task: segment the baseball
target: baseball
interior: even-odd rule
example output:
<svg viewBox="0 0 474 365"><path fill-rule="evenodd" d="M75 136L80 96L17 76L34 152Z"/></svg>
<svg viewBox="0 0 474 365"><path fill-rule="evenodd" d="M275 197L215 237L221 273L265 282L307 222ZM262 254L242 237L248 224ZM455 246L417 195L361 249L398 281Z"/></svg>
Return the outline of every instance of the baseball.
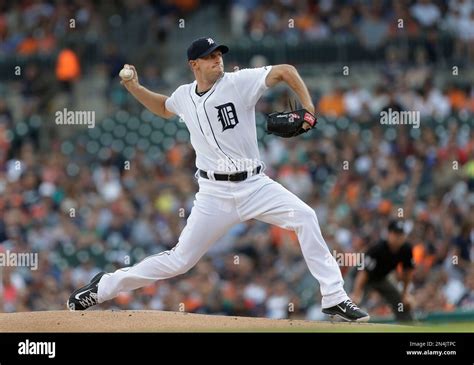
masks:
<svg viewBox="0 0 474 365"><path fill-rule="evenodd" d="M134 74L133 69L128 68L124 68L120 71L119 75L123 80L127 81L133 78Z"/></svg>

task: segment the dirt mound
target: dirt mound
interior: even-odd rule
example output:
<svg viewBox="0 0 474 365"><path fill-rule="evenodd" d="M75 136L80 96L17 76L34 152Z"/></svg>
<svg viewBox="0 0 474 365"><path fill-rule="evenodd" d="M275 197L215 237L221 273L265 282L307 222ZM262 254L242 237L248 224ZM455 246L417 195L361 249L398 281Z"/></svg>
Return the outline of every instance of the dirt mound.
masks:
<svg viewBox="0 0 474 365"><path fill-rule="evenodd" d="M261 318L235 317L212 315L205 315L175 312L151 311L105 311L93 310L82 312L56 311L8 313L0 313L0 332L207 332L211 331L248 332L262 331L281 332L289 331L294 332L300 331L309 332L337 332L341 331L356 332L378 332L403 330L402 326L356 323L338 323L296 320L278 320Z"/></svg>

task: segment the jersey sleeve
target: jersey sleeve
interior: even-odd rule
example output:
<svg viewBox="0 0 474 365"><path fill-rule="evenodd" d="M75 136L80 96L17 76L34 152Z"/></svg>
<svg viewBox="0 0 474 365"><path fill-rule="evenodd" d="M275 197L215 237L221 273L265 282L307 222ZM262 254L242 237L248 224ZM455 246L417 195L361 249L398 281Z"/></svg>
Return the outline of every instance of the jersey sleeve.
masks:
<svg viewBox="0 0 474 365"><path fill-rule="evenodd" d="M180 88L177 88L171 95L167 100L166 98L165 105L166 109L176 115L181 115L179 103L179 98Z"/></svg>
<svg viewBox="0 0 474 365"><path fill-rule="evenodd" d="M246 107L253 107L258 101L262 95L268 88L265 82L266 78L268 74L271 70L272 66L264 66L266 67L243 69L235 73L235 85Z"/></svg>

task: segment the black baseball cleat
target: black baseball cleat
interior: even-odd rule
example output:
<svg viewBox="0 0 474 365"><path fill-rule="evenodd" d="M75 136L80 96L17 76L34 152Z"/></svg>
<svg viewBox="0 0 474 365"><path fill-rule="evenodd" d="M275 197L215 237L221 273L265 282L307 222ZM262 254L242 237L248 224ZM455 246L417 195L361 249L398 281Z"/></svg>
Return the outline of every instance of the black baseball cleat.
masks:
<svg viewBox="0 0 474 365"><path fill-rule="evenodd" d="M98 289L98 284L105 272L101 272L92 278L89 284L78 289L72 293L67 302L68 309L72 311L85 310L99 303L97 295Z"/></svg>
<svg viewBox="0 0 474 365"><path fill-rule="evenodd" d="M346 321L363 322L367 322L370 318L369 314L359 308L349 299L348 299L332 307L322 309L322 312L332 317L338 317Z"/></svg>

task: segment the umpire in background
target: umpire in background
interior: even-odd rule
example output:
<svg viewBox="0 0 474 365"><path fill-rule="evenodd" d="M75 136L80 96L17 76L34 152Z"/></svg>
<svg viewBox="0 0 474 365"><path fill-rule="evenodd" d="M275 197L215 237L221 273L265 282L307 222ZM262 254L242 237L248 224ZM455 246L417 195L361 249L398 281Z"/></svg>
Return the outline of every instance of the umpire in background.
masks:
<svg viewBox="0 0 474 365"><path fill-rule="evenodd" d="M410 310L410 305L407 291L411 278L412 273L414 268L412 256L412 246L407 242L403 227L403 221L394 221L389 222L388 231L388 235L386 240L382 240L376 245L372 247L365 253L364 262L364 269L358 272L354 282L354 289L352 295L354 302L362 304L367 295L370 290L376 290L391 306L397 321L411 321L413 320ZM397 289L387 278L390 272L396 269L401 262L402 266L402 275L403 289L401 293Z"/></svg>

